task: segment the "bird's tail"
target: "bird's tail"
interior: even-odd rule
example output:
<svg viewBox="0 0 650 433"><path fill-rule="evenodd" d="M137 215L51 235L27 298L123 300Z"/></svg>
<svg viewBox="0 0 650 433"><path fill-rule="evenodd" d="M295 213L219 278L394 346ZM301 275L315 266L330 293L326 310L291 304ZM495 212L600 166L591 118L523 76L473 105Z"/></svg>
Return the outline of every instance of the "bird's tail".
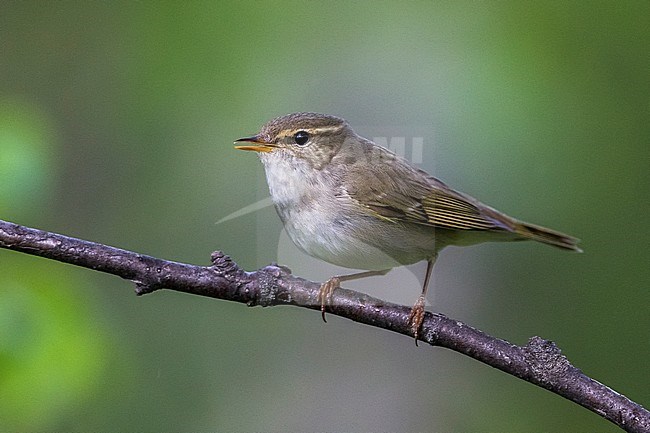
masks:
<svg viewBox="0 0 650 433"><path fill-rule="evenodd" d="M583 252L577 245L580 239L540 226L523 222L517 222L515 232L523 238L533 240L558 247L564 249L579 252Z"/></svg>

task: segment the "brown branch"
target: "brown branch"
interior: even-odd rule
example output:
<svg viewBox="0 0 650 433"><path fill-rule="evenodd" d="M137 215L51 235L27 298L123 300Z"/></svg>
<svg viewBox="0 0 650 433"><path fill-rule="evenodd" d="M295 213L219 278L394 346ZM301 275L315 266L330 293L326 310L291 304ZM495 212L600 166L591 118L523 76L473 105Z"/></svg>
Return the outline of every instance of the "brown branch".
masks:
<svg viewBox="0 0 650 433"><path fill-rule="evenodd" d="M108 246L22 226L0 220L0 247L76 265L119 276L135 283L138 296L161 289L167 289L260 306L291 305L314 309L320 309L317 299L320 284L291 275L288 269L272 265L253 272L246 272L221 251L213 253L211 266L203 267L159 259ZM445 347L463 354L560 395L600 415L629 432L650 432L650 413L640 405L587 376L571 364L554 343L539 337L532 337L525 346L518 346L491 336L463 323L439 314L426 312L420 339L434 346ZM410 336L409 323L410 308L390 303L350 290L338 289L333 296L329 312L355 321Z"/></svg>

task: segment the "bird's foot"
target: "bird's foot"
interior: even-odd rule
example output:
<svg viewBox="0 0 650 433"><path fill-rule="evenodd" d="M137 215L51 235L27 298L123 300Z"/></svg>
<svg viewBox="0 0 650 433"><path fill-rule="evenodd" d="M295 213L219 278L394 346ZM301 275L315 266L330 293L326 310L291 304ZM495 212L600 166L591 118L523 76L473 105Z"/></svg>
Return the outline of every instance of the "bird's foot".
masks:
<svg viewBox="0 0 650 433"><path fill-rule="evenodd" d="M419 331L423 321L425 313L425 297L421 295L415 304L412 308L409 317L409 324L410 330L415 339L416 347L418 344Z"/></svg>
<svg viewBox="0 0 650 433"><path fill-rule="evenodd" d="M340 281L341 283L340 277L334 276L322 284L319 291L318 298L317 298L320 303L321 307L321 312L323 321L326 322L326 307L330 305L332 295L334 291L340 287Z"/></svg>

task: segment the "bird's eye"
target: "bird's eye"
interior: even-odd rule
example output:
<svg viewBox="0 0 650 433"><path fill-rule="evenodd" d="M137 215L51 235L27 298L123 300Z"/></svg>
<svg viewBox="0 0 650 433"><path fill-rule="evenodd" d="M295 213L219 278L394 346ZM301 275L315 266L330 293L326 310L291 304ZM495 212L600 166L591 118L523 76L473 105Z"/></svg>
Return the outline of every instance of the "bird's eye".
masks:
<svg viewBox="0 0 650 433"><path fill-rule="evenodd" d="M309 134L305 131L299 131L293 136L295 143L299 146L305 146L310 138Z"/></svg>

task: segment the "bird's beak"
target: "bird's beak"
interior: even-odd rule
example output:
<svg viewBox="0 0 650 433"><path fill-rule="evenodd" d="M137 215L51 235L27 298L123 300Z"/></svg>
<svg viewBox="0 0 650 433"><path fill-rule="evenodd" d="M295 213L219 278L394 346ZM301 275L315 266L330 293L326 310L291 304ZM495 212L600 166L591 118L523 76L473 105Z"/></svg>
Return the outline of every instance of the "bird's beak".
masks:
<svg viewBox="0 0 650 433"><path fill-rule="evenodd" d="M237 139L235 142L235 148L241 150L261 152L270 152L277 147L274 143L269 143L263 140L258 134L254 136ZM241 142L245 142L252 143L252 145L236 145Z"/></svg>

